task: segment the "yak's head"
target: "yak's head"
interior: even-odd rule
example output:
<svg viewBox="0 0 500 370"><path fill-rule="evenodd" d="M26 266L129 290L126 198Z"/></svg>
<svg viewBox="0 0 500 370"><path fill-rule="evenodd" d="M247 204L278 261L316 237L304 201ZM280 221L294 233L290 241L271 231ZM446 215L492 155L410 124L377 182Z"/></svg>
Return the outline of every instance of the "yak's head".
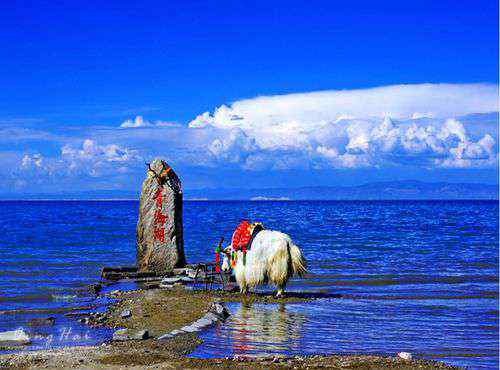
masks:
<svg viewBox="0 0 500 370"><path fill-rule="evenodd" d="M222 250L222 271L226 272L231 270L231 260L234 250L231 244L229 246Z"/></svg>

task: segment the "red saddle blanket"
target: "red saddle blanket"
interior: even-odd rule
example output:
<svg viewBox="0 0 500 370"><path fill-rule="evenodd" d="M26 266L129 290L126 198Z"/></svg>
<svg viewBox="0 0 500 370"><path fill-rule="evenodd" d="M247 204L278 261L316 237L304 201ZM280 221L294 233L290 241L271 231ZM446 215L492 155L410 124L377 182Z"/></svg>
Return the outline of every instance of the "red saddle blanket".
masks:
<svg viewBox="0 0 500 370"><path fill-rule="evenodd" d="M247 248L250 248L249 244L252 239L252 235L263 229L262 224L258 223L254 223L250 224L248 221L244 220L238 226L234 232L232 238L232 245L235 251L242 250L240 251L246 252Z"/></svg>

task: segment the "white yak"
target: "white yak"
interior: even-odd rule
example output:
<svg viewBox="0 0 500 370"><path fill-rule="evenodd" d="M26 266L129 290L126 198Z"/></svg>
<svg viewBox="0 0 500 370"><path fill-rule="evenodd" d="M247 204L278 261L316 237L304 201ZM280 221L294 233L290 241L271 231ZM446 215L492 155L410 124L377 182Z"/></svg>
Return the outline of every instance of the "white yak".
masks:
<svg viewBox="0 0 500 370"><path fill-rule="evenodd" d="M236 262L233 268L236 281L242 293L247 293L249 288L268 283L276 286L277 290L276 297L282 296L287 282L292 276L297 275L301 277L306 273L306 261L300 249L294 244L289 236L281 232L269 230L262 230L256 234L250 248L246 254L246 260L244 264L243 252L239 249L236 253ZM234 254L234 250L232 244L223 250L222 271L229 271L231 268L231 259Z"/></svg>

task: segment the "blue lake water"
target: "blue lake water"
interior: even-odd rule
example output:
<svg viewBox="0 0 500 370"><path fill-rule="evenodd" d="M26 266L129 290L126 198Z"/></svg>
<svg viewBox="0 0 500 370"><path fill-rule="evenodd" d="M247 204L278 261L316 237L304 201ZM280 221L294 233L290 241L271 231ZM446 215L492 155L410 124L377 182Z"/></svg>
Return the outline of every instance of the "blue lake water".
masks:
<svg viewBox="0 0 500 370"><path fill-rule="evenodd" d="M312 302L277 305L249 304L230 304L232 315L226 323L203 332L201 336L205 342L191 356L213 357L233 355L324 353L369 353L393 355L400 350L474 368L498 368L498 262L498 203L489 201L420 201L242 202L185 202L184 211L185 249L189 263L213 259L213 248L221 235L228 239L241 218L262 221L266 227L289 233L308 259L310 275L304 280L292 280L288 291L322 291L329 297ZM135 262L135 231L138 203L133 201L85 202L76 201L0 202L0 331L24 327L36 338L31 348L98 343L109 338L111 331L91 329L53 310L92 305L104 310L105 301L79 295L77 291L87 284L98 281L100 270L104 265L129 265ZM56 326L47 328L34 328L27 326L29 318L56 316Z"/></svg>

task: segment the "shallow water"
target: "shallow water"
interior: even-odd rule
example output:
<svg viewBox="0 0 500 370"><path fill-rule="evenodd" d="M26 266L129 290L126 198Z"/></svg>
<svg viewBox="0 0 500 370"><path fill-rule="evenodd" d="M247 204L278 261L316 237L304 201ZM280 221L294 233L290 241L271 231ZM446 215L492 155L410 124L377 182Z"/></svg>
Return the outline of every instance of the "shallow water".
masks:
<svg viewBox="0 0 500 370"><path fill-rule="evenodd" d="M305 254L309 262L309 279L291 282L288 291L324 291L332 297L311 302L280 305L229 305L233 315L225 324L201 333L205 343L192 355L210 357L233 354L371 353L388 354L404 351L475 368L498 368L498 203L485 201L453 201L335 202L186 202L184 227L187 259L191 262L213 259L213 248L221 236L229 237L241 217L262 221L267 227L289 233ZM111 331L90 329L67 318L61 313L35 313L35 309L69 309L79 306L104 305L91 297L79 296L78 289L98 279L102 265L125 265L134 263L137 202L1 202L0 271L0 331L22 327L39 335L34 347L95 343L109 338ZM48 328L27 327L28 318L56 316L56 326Z"/></svg>

